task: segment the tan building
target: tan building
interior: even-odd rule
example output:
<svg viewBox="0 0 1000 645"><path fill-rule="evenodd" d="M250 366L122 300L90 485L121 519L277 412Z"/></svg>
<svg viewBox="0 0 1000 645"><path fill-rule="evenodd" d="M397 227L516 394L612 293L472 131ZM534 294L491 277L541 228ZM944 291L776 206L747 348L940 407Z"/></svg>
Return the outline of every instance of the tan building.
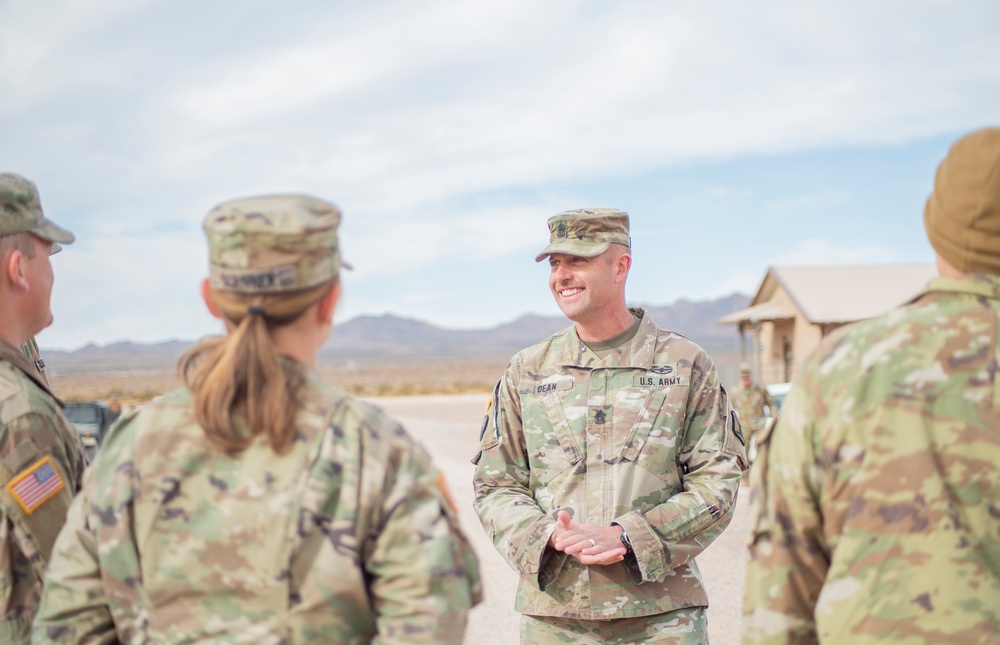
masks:
<svg viewBox="0 0 1000 645"><path fill-rule="evenodd" d="M879 315L915 296L937 272L934 264L898 264L888 265L790 266L769 268L749 307L720 318L718 323L736 325L740 335L742 360L751 365L758 381L767 384L791 381L798 369L824 336L840 326Z"/></svg>

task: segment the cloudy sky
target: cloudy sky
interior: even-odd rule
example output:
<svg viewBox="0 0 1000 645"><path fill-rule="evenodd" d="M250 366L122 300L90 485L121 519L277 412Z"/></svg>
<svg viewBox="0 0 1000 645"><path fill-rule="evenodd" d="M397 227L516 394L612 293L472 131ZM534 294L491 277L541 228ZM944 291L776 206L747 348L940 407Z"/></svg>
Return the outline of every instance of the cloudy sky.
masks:
<svg viewBox="0 0 1000 645"><path fill-rule="evenodd" d="M336 202L346 214L340 240L356 270L346 275L338 320L389 312L453 328L486 328L526 313L558 314L547 289L547 267L532 260L547 239L546 217L576 206L614 206L631 212L634 248L629 301L654 304L754 292L769 264L928 262L933 258L920 219L936 165L957 135L1000 119L1000 3L903 0L835 3L551 0L376 0L354 3L305 0L219 2L184 0L0 0L0 170L19 172L38 183L47 216L75 232L79 241L55 258L54 325L40 336L42 347L71 349L93 341L189 339L218 330L196 295L207 264L200 220L213 205L227 198L277 191L309 192Z"/></svg>

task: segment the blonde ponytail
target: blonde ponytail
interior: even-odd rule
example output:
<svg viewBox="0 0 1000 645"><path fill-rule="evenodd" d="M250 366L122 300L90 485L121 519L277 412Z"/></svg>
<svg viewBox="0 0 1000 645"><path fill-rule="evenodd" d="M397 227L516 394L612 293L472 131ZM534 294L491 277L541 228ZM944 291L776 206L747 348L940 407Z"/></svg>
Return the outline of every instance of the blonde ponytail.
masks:
<svg viewBox="0 0 1000 645"><path fill-rule="evenodd" d="M295 417L301 404L297 395L305 377L300 366L292 361L281 361L271 339L270 329L293 321L327 294L336 284L336 280L293 292L248 295L234 292L209 289L209 294L222 316L235 326L227 336L203 340L185 353L180 359L178 371L192 395L196 419L211 443L229 455L246 448L258 435L264 435L272 449L280 455L287 451L295 437Z"/></svg>

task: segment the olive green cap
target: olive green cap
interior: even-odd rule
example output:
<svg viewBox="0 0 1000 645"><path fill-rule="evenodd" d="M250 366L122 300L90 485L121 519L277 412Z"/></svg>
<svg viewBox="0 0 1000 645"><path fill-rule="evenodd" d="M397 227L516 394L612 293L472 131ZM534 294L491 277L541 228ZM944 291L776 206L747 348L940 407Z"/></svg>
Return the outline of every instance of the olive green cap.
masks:
<svg viewBox="0 0 1000 645"><path fill-rule="evenodd" d="M342 267L351 268L342 262L337 233L342 215L336 205L307 195L289 194L256 196L231 200L218 205L206 215L203 226L208 241L210 260L210 284L214 289L247 293L274 293L304 289L334 279Z"/></svg>
<svg viewBox="0 0 1000 645"><path fill-rule="evenodd" d="M20 233L30 233L53 244L53 253L61 249L57 244L69 244L75 242L75 235L44 217L37 188L33 182L17 174L11 173L0 173L0 237Z"/></svg>
<svg viewBox="0 0 1000 645"><path fill-rule="evenodd" d="M621 244L630 248L629 225L629 215L624 211L611 208L581 208L564 211L549 218L550 242L536 257L536 262L540 262L551 254L558 253L584 257L593 257L599 255L608 249L611 244Z"/></svg>
<svg viewBox="0 0 1000 645"><path fill-rule="evenodd" d="M1000 274L1000 127L979 129L963 137L954 144L938 168L935 176L934 189L925 206L924 221L929 241L938 254L959 271L970 274L979 273Z"/></svg>

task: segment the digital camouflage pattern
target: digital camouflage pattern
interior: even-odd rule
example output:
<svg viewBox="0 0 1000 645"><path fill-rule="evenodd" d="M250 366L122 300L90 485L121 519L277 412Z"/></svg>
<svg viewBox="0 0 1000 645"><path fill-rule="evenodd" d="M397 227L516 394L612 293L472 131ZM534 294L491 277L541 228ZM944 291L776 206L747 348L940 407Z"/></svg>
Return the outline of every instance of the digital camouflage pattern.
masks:
<svg viewBox="0 0 1000 645"><path fill-rule="evenodd" d="M0 173L0 236L22 233L30 233L50 242L66 244L74 242L76 236L44 217L37 188L33 182L15 173Z"/></svg>
<svg viewBox="0 0 1000 645"><path fill-rule="evenodd" d="M536 257L536 261L541 261L553 253L563 253L584 257L593 257L601 254L609 248L610 244L615 243L630 247L629 218L627 212L612 208L586 208L569 210L557 214L549 218L547 223L550 231L550 243Z"/></svg>
<svg viewBox="0 0 1000 645"><path fill-rule="evenodd" d="M759 384L753 383L747 388L739 388L732 396L732 405L736 409L746 439L749 445L750 440L764 429L766 420L770 416L777 417L777 408L771 396L765 387Z"/></svg>
<svg viewBox="0 0 1000 645"><path fill-rule="evenodd" d="M694 558L721 534L732 518L742 470L746 468L743 440L711 359L701 348L675 333L661 329L640 309L633 310L643 320L634 338L602 359L581 342L573 326L514 356L498 386L495 405L483 432L475 477L475 509L499 552L521 576L515 608L524 614L602 620L651 615L709 603ZM604 526L619 523L630 537L636 559L605 566L587 566L547 546L559 509L567 509L577 521Z"/></svg>
<svg viewBox="0 0 1000 645"><path fill-rule="evenodd" d="M62 416L59 402L37 376L33 366L27 362L20 349L0 340L0 643L16 645L29 642L31 622L37 611L42 592L42 582L56 537L63 524L73 495L79 488L85 465L78 437ZM50 457L65 485L63 489L34 509L31 514L26 513L7 488L8 484L45 457Z"/></svg>
<svg viewBox="0 0 1000 645"><path fill-rule="evenodd" d="M468 609L481 599L478 564L444 496L428 455L399 425L377 409L321 382L317 373L308 371L298 422L299 435L287 455L275 455L263 437L232 458L210 446L193 418L190 393L181 389L122 419L110 432L69 515L67 530L60 536L34 632L35 643L115 642L144 643L428 643L461 643Z"/></svg>
<svg viewBox="0 0 1000 645"><path fill-rule="evenodd" d="M528 645L540 645L546 643L572 643L576 645L604 645L608 643L639 644L654 643L674 645L709 645L706 607L691 607L661 614L614 620L588 621L550 617L540 618L527 615L522 616L520 628L521 643Z"/></svg>
<svg viewBox="0 0 1000 645"><path fill-rule="evenodd" d="M744 612L744 643L995 643L1000 632L1000 411L1000 331L1000 277L980 275L968 278L936 278L912 302L883 316L838 330L820 346L793 385L776 428L761 441L761 452L753 471L754 514Z"/></svg>
<svg viewBox="0 0 1000 645"><path fill-rule="evenodd" d="M272 293L302 289L320 284L336 277L343 266L337 236L341 213L335 205L308 195L267 195L227 201L213 208L204 218L203 227L208 240L210 263L210 284L215 289L248 293Z"/></svg>

